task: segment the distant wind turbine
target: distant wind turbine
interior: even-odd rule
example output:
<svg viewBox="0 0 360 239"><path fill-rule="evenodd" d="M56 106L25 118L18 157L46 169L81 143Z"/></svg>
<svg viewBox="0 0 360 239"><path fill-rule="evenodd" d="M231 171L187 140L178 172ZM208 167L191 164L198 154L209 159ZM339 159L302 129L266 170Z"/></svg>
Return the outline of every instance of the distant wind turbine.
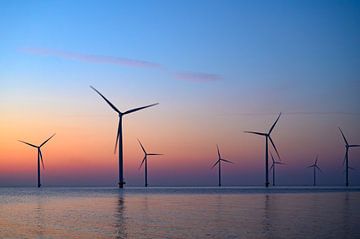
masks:
<svg viewBox="0 0 360 239"><path fill-rule="evenodd" d="M117 134L116 138L115 147L114 153L116 153L117 145L119 145L119 182L118 184L119 188L123 188L123 187L125 183L123 179L123 146L122 125L122 118L123 116L143 109L157 105L158 103L153 104L141 107L131 109L124 112L122 112L115 107L111 102L96 89L92 86L90 86L93 90L99 94L110 106L114 111L118 113L119 119Z"/></svg>
<svg viewBox="0 0 360 239"><path fill-rule="evenodd" d="M144 153L144 157L140 165L139 169L141 168L144 163L145 163L145 187L149 186L148 185L147 174L147 156L163 155L164 154L148 153L147 153L145 149L139 139L138 140L138 141Z"/></svg>
<svg viewBox="0 0 360 239"><path fill-rule="evenodd" d="M270 153L272 160L272 164L270 168L271 171L272 169L273 175L273 186L275 186L275 170L276 164L280 165L284 165L285 164L279 161L276 161L273 156L271 152Z"/></svg>
<svg viewBox="0 0 360 239"><path fill-rule="evenodd" d="M269 169L268 165L269 151L268 143L270 139L270 141L276 153L280 160L280 156L276 147L271 137L271 133L273 130L279 119L281 115L281 113L280 113L273 125L271 127L268 133L257 132L253 131L245 131L245 133L255 134L257 135L264 136L266 140L265 149L265 186L268 187L269 185L269 175L268 171Z"/></svg>
<svg viewBox="0 0 360 239"><path fill-rule="evenodd" d="M234 163L230 161L222 158L220 154L220 151L218 145L217 146L218 160L216 161L212 167L213 169L217 164L218 166L218 186L221 187L221 162Z"/></svg>
<svg viewBox="0 0 360 239"><path fill-rule="evenodd" d="M346 181L346 186L349 186L349 175L348 170L351 169L352 169L349 165L348 159L349 149L352 148L356 147L360 147L360 145L350 145L345 137L345 136L340 127L339 128L339 129L344 140L345 144L346 151L345 154L343 164L345 164Z"/></svg>
<svg viewBox="0 0 360 239"><path fill-rule="evenodd" d="M43 158L41 150L41 147L47 143L51 138L55 136L55 134L54 133L51 137L46 140L41 144L38 146L35 145L24 141L18 140L18 141L28 145L32 147L37 148L38 152L38 160L37 164L38 174L38 188L42 187L41 186L40 168L40 161L44 170L44 165Z"/></svg>
<svg viewBox="0 0 360 239"><path fill-rule="evenodd" d="M313 186L316 186L316 172L318 169L321 173L322 172L320 168L319 168L317 164L318 160L318 156L317 155L314 163L314 164L311 165L306 168L313 168Z"/></svg>

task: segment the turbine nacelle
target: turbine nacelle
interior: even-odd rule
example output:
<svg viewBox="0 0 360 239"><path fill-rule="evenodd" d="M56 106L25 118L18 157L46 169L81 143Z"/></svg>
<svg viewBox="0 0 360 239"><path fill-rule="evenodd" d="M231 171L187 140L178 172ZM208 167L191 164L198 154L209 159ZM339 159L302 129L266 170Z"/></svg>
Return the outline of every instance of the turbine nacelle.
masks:
<svg viewBox="0 0 360 239"><path fill-rule="evenodd" d="M318 165L317 164L318 160L318 156L317 155L314 163L314 164L311 165L306 168L315 168L318 169L321 173L322 171Z"/></svg>
<svg viewBox="0 0 360 239"><path fill-rule="evenodd" d="M217 149L218 159L213 165L211 168L213 168L222 161L228 163L230 163L234 164L235 163L229 160L223 159L221 156L220 151L218 146L217 144Z"/></svg>
<svg viewBox="0 0 360 239"><path fill-rule="evenodd" d="M279 158L280 159L281 159L280 155L276 147L272 138L271 137L271 133L276 125L281 115L281 113L280 112L276 120L271 127L268 133L259 132L255 131L245 131L243 132L247 133L263 136L270 140L270 142L272 145L276 153Z"/></svg>
<svg viewBox="0 0 360 239"><path fill-rule="evenodd" d="M104 99L114 111L118 113L119 119L117 134L116 139L115 145L114 154L116 153L118 143L120 139L121 129L121 122L122 116L147 108L154 106L159 104L160 103L156 103L148 105L141 107L131 109L124 112L122 112L113 104L102 94L95 88L92 86L89 87L92 89Z"/></svg>
<svg viewBox="0 0 360 239"><path fill-rule="evenodd" d="M162 155L164 154L151 153L147 153L145 149L139 139L137 139L144 153L144 157L139 167L139 169L141 168L144 163L147 159L147 156L157 156Z"/></svg>

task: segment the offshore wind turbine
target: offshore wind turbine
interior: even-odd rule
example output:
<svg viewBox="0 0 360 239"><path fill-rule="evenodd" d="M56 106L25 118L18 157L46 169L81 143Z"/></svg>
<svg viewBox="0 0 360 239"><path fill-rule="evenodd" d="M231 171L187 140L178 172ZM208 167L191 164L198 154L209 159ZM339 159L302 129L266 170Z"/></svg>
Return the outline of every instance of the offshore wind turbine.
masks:
<svg viewBox="0 0 360 239"><path fill-rule="evenodd" d="M346 151L345 154L343 164L345 164L346 181L346 186L349 186L349 175L348 170L352 168L349 165L348 159L349 159L348 155L349 153L349 149L352 148L356 147L360 147L360 145L350 145L345 137L345 136L340 127L339 128L339 129L344 140L345 144Z"/></svg>
<svg viewBox="0 0 360 239"><path fill-rule="evenodd" d="M285 164L279 161L276 161L273 156L271 152L270 153L272 161L272 166L271 164L270 171L271 169L273 174L273 178L272 183L274 187L275 185L275 170L276 164L280 165L284 165Z"/></svg>
<svg viewBox="0 0 360 239"><path fill-rule="evenodd" d="M145 149L139 139L138 140L138 141L144 153L144 157L140 165L139 169L141 168L144 163L145 163L145 168L144 166L145 174L144 173L145 180L145 187L149 186L148 185L147 174L147 156L151 156L162 155L164 154L151 153L147 153Z"/></svg>
<svg viewBox="0 0 360 239"><path fill-rule="evenodd" d="M263 136L265 137L265 186L268 187L269 185L269 175L268 171L269 169L268 165L269 165L268 161L269 155L269 151L268 142L270 141L276 153L280 160L280 156L276 147L271 137L271 133L273 130L279 119L281 115L281 112L273 124L268 132L268 133L259 132L253 131L245 131L245 133L248 133Z"/></svg>
<svg viewBox="0 0 360 239"><path fill-rule="evenodd" d="M320 168L319 168L317 164L318 160L318 156L317 155L314 163L314 164L311 165L306 168L313 168L313 186L316 186L316 172L318 169L321 173L322 172Z"/></svg>
<svg viewBox="0 0 360 239"><path fill-rule="evenodd" d="M54 133L51 137L46 140L41 144L38 146L35 145L21 140L17 140L32 147L37 148L38 154L37 164L38 176L38 183L37 185L39 189L41 187L41 183L40 166L40 161L44 170L44 165L43 158L41 150L41 147L45 145L51 138L55 136L55 134Z"/></svg>
<svg viewBox="0 0 360 239"><path fill-rule="evenodd" d="M125 183L123 177L123 141L122 128L122 124L123 116L143 109L157 105L158 103L153 104L141 107L131 109L124 112L122 112L117 108L103 95L96 89L92 86L90 86L91 88L103 98L116 113L118 113L119 119L117 134L116 138L115 147L114 153L116 153L117 146L119 146L119 180L118 184L119 188L123 188L123 187Z"/></svg>
<svg viewBox="0 0 360 239"><path fill-rule="evenodd" d="M234 163L230 161L222 158L220 152L218 145L217 146L218 160L216 161L212 167L213 169L217 164L218 166L218 186L221 187L221 162Z"/></svg>

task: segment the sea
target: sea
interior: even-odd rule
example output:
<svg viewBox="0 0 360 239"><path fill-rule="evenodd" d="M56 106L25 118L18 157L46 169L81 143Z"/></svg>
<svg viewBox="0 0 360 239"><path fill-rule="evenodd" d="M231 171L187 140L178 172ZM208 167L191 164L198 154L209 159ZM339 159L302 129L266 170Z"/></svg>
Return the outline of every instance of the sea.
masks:
<svg viewBox="0 0 360 239"><path fill-rule="evenodd" d="M360 238L360 188L324 187L279 187L266 189L262 187L225 187L221 188L203 187L174 187L166 188L160 187L142 188L130 187L123 189L100 187L78 187L8 188L0 188L0 238L77 238L81 239L98 238L166 238L172 239L185 238L247 238L251 239L264 238L317 238L332 238L336 239L349 238Z"/></svg>

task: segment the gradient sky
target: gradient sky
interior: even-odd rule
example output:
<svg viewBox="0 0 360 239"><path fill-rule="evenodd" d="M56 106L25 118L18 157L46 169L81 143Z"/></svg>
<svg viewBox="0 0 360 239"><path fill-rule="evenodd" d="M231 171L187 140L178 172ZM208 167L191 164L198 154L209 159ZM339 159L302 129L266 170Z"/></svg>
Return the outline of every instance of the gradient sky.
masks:
<svg viewBox="0 0 360 239"><path fill-rule="evenodd" d="M143 154L136 140L140 139L148 150L166 155L149 158L149 185L217 185L217 170L209 169L216 159L216 143L224 156L236 164L223 166L223 185L264 185L264 139L253 135L243 134L244 130L266 131L281 110L283 115L273 133L273 138L286 165L277 169L277 183L284 185L311 185L313 170L304 168L313 163L315 156L319 154L319 165L323 171L319 176L319 185L342 185L344 181L342 162L345 148L337 126L341 126L350 142L360 144L360 1L246 1L25 1L1 1L0 10L0 186L31 186L36 184L36 150L16 141L20 139L39 144L53 133L58 133L43 149L45 168L43 172L43 185L117 185L117 156L113 154L118 117L111 109L88 85L94 85L121 110L158 102L158 106L126 116L124 120L125 180L128 185L143 185L143 170L138 170ZM350 174L351 184L360 185L360 148L350 152L350 165L357 169Z"/></svg>

